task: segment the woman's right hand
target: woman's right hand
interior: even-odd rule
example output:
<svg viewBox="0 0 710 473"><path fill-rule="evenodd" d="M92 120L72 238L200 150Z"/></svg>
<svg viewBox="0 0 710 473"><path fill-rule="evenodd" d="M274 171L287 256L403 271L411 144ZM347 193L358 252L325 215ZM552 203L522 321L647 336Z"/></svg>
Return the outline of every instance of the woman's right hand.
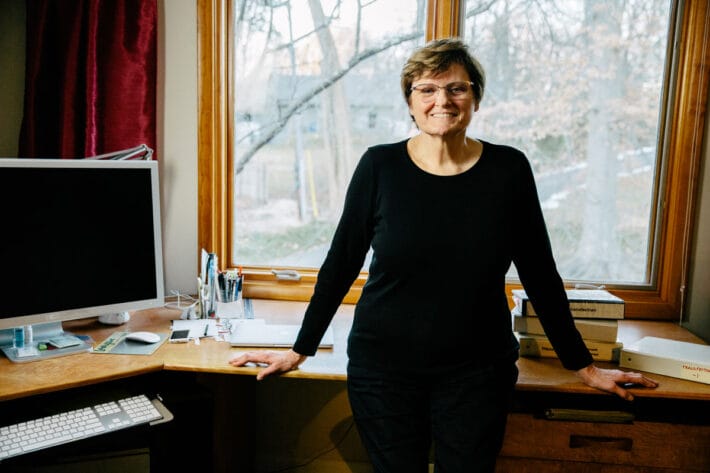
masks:
<svg viewBox="0 0 710 473"><path fill-rule="evenodd" d="M270 375L276 373L283 373L297 369L301 363L305 361L307 357L296 352L291 349L287 351L250 351L234 357L229 360L229 364L233 366L240 367L248 363L264 364L268 365L257 374L256 379L261 380Z"/></svg>

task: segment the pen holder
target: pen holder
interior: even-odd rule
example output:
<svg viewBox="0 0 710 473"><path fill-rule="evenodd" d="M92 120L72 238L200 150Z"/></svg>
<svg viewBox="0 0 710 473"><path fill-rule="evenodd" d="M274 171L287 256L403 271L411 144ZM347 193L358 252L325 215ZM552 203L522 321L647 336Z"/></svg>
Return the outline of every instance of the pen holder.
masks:
<svg viewBox="0 0 710 473"><path fill-rule="evenodd" d="M217 302L216 316L220 318L244 318L244 310L243 299L240 298L239 300L231 302Z"/></svg>

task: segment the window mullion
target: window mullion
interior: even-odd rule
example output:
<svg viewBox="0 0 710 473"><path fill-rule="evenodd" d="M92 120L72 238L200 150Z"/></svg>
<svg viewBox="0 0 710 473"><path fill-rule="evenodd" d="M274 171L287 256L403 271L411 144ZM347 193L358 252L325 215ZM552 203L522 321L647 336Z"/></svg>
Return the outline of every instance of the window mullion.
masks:
<svg viewBox="0 0 710 473"><path fill-rule="evenodd" d="M463 30L463 26L465 7L465 0L429 0L427 7L427 20L426 41L430 40L449 37L460 37Z"/></svg>

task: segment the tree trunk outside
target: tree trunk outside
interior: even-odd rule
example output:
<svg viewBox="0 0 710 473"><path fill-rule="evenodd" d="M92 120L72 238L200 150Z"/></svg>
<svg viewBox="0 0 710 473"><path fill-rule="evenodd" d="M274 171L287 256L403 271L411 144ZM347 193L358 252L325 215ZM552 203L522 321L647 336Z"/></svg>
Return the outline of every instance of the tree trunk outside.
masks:
<svg viewBox="0 0 710 473"><path fill-rule="evenodd" d="M345 89L343 81L338 81L322 94L323 124L322 128L326 151L330 156L326 161L329 193L328 206L329 214L337 213L342 203L349 179L349 171L352 167L352 140L350 131L348 103L345 94ZM325 23L325 16L319 0L308 0L314 25L319 30L317 34L323 57L321 65L321 74L326 77L331 72L341 69L334 39L329 29L317 27Z"/></svg>
<svg viewBox="0 0 710 473"><path fill-rule="evenodd" d="M587 85L589 105L586 149L587 157L587 172L585 183L584 221L577 259L585 263L578 268L575 275L587 279L614 279L618 271L616 267L620 251L616 210L618 171L616 153L612 143L617 143L615 125L616 109L619 105L623 86L623 58L619 47L593 47L603 41L618 41L621 34L621 7L610 4L602 5L595 0L587 0L584 5L588 29L590 52L590 67L596 80Z"/></svg>

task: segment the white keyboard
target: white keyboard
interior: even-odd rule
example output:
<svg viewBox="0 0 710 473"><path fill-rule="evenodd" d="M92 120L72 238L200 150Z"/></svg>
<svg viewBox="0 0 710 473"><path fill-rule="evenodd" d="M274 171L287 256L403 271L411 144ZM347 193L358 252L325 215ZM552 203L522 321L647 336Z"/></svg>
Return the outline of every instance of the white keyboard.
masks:
<svg viewBox="0 0 710 473"><path fill-rule="evenodd" d="M103 403L15 424L0 427L0 460L74 441L162 419L163 415L144 394L132 397Z"/></svg>

